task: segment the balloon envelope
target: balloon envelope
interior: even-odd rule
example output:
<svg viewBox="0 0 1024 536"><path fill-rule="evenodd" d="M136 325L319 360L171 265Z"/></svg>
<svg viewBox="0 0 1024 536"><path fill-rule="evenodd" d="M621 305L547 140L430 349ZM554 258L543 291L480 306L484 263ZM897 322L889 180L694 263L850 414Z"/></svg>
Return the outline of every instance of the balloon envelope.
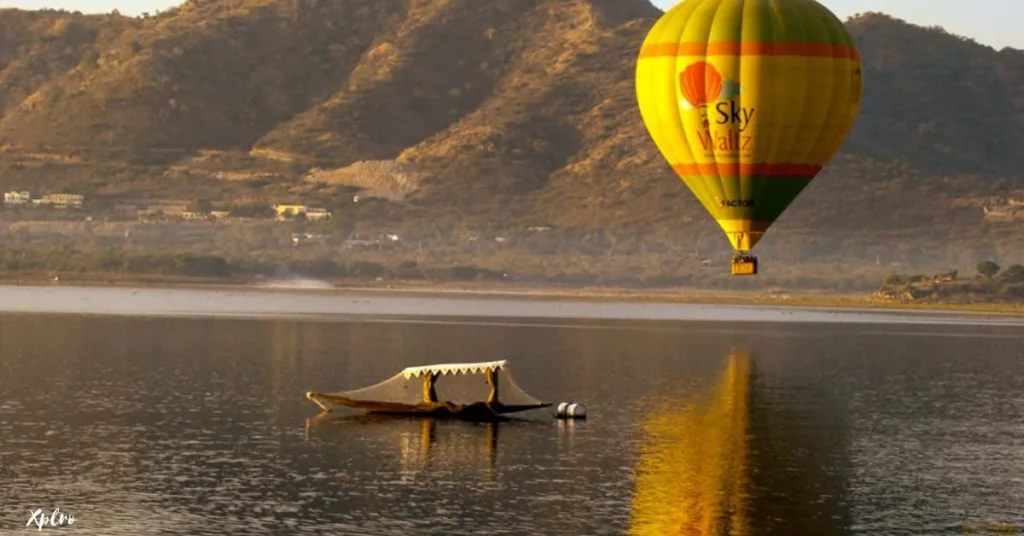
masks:
<svg viewBox="0 0 1024 536"><path fill-rule="evenodd" d="M658 149L722 228L736 251L749 251L833 156L849 134L859 110L862 93L860 54L842 21L815 0L685 0L666 12L650 31L640 51L636 72L636 90L641 116Z"/></svg>

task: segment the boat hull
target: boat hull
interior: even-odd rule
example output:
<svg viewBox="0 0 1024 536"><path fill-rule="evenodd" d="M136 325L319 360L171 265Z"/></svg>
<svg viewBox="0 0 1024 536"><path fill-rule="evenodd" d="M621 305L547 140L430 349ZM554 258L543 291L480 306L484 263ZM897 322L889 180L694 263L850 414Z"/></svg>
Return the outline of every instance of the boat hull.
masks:
<svg viewBox="0 0 1024 536"><path fill-rule="evenodd" d="M442 402L410 404L374 401L358 400L331 394L309 392L305 397L318 405L321 409L331 412L343 408L361 410L372 414L426 416L438 418L454 418L468 420L499 420L502 415L550 407L552 403L545 403L521 406L507 406L499 403L491 404L484 402L477 402L470 404L456 404L449 402Z"/></svg>

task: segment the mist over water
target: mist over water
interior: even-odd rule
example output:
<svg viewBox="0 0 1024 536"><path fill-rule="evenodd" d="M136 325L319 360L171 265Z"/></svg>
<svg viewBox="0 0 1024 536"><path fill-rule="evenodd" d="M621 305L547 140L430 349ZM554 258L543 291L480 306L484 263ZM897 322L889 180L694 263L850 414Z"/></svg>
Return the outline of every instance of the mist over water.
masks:
<svg viewBox="0 0 1024 536"><path fill-rule="evenodd" d="M993 314L989 315L877 310L786 307L568 299L532 299L475 295L437 296L426 294L362 291L298 292L302 290L328 290L308 280L299 280L298 286L257 289L208 290L155 288L28 286L0 286L0 311L15 312L136 315L151 316L291 317L297 315L343 318L351 317L408 318L489 318L505 322L509 319L566 319L805 323L841 323L961 325L1024 325L1024 318Z"/></svg>
<svg viewBox="0 0 1024 536"><path fill-rule="evenodd" d="M310 278L294 277L296 278L274 279L260 283L258 286L271 289L294 289L298 290L319 289L329 290L335 288L334 285L326 281Z"/></svg>
<svg viewBox="0 0 1024 536"><path fill-rule="evenodd" d="M256 285L257 287L270 289L295 290L315 290L320 289L324 290L335 289L334 285L321 279L306 276L295 272L285 267L280 267L275 271L273 275Z"/></svg>

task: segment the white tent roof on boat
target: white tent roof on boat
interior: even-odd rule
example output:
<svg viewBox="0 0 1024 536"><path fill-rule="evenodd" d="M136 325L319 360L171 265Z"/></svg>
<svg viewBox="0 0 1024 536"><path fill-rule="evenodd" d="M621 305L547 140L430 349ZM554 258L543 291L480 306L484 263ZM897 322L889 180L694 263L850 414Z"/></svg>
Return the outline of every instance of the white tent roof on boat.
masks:
<svg viewBox="0 0 1024 536"><path fill-rule="evenodd" d="M512 378L505 360L498 361L440 364L408 367L388 379L367 387L352 390L325 393L307 392L306 397L328 412L335 407L342 406L374 412L419 414L440 414L479 411L478 405L486 404L486 410L492 414L503 414L542 408L552 405L527 394ZM479 375L496 373L498 370L504 373L488 379L486 383L480 381ZM430 378L429 382L421 384L420 378Z"/></svg>
<svg viewBox="0 0 1024 536"><path fill-rule="evenodd" d="M499 360L499 361L468 363L440 364L433 365L409 367L404 369L401 374L407 379L430 374L435 374L440 376L465 374L469 373L474 374L479 374L507 369L507 360Z"/></svg>

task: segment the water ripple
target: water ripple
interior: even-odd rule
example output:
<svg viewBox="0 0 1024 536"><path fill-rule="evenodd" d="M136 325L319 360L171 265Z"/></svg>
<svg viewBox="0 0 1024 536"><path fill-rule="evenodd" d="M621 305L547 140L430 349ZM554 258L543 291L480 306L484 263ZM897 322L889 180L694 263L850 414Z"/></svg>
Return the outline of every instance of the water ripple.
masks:
<svg viewBox="0 0 1024 536"><path fill-rule="evenodd" d="M1022 339L986 337L864 336L860 328L837 328L825 339L817 328L797 327L772 333L651 327L624 324L606 331L499 326L22 316L0 315L0 532L23 529L31 510L59 508L76 516L74 533L111 535L260 533L285 534L657 534L707 523L720 535L950 534L1000 525L1024 527L1024 364ZM302 394L311 388L348 388L384 379L401 367L468 355L511 359L515 377L526 390L549 399L586 401L591 413L586 421L556 421L544 413L497 426L450 422L317 416ZM752 349L747 363L737 341Z"/></svg>

